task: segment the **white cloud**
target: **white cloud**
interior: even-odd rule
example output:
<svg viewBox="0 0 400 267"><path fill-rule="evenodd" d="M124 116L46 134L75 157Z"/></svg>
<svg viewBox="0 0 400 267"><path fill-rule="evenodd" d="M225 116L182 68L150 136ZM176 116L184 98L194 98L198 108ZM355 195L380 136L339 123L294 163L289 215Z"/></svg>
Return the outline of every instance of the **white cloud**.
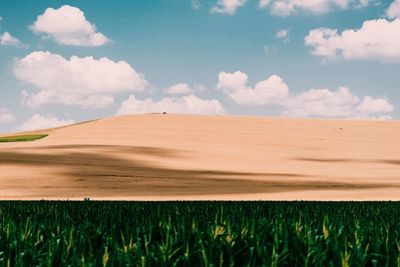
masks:
<svg viewBox="0 0 400 267"><path fill-rule="evenodd" d="M276 75L271 76L265 80L257 82L254 88L247 86L247 74L240 71L230 73L225 71L219 73L217 88L222 90L236 103L242 105L254 105L277 104L287 97L289 91L288 87L280 77Z"/></svg>
<svg viewBox="0 0 400 267"><path fill-rule="evenodd" d="M334 59L337 54L337 48L340 42L337 37L337 30L330 29L326 28L320 28L309 31L309 33L305 38L305 44L312 47L311 53L314 55L321 56L325 57L329 59Z"/></svg>
<svg viewBox="0 0 400 267"><path fill-rule="evenodd" d="M149 98L142 100L136 99L134 95L130 95L128 99L122 102L120 107L117 112L117 115L130 114L155 113L160 113L165 112L169 113L190 114L222 114L226 113L226 112L219 102L220 101L214 99L210 100L204 100L192 95L180 97L168 97L164 98L159 101L155 101Z"/></svg>
<svg viewBox="0 0 400 267"><path fill-rule="evenodd" d="M261 81L256 84L254 89L247 86L247 74L240 71L230 73L224 72L219 73L217 88L222 89L237 105L256 105L263 106L274 105L283 109L282 115L293 117L317 117L340 118L364 118L369 119L374 118L390 118L389 114L393 112L394 107L386 97L373 98L370 96L365 96L360 100L361 98L355 95L346 87L340 87L337 91L332 91L328 89L313 89L296 94L290 94L289 89L285 82L277 75L270 76L267 80Z"/></svg>
<svg viewBox="0 0 400 267"><path fill-rule="evenodd" d="M192 89L188 84L184 83L180 83L173 85L168 88L167 88L166 92L169 94L188 94L192 93L193 90Z"/></svg>
<svg viewBox="0 0 400 267"><path fill-rule="evenodd" d="M233 15L239 7L243 6L247 1L248 0L218 0L217 4L209 11L212 13L221 13L226 14Z"/></svg>
<svg viewBox="0 0 400 267"><path fill-rule="evenodd" d="M81 46L99 46L103 45L109 41L107 37L101 33L97 31L96 26L90 22L86 20L85 14L78 8L67 5L64 5L58 9L48 8L46 9L43 14L38 16L37 19L30 27L34 33L41 34L52 37L57 43L66 45Z"/></svg>
<svg viewBox="0 0 400 267"><path fill-rule="evenodd" d="M392 19L398 18L399 20L400 18L400 0L394 0L386 11L386 16Z"/></svg>
<svg viewBox="0 0 400 267"><path fill-rule="evenodd" d="M377 113L388 113L393 112L394 108L394 106L385 98L379 98L375 99L369 96L365 96L362 102L356 107L356 111L367 115Z"/></svg>
<svg viewBox="0 0 400 267"><path fill-rule="evenodd" d="M262 9L266 8L269 4L270 4L271 0L260 0L259 3L259 7Z"/></svg>
<svg viewBox="0 0 400 267"><path fill-rule="evenodd" d="M289 29L283 29L279 31L276 34L276 38L282 39L285 41L283 42L288 42L290 41L289 34Z"/></svg>
<svg viewBox="0 0 400 267"><path fill-rule="evenodd" d="M347 87L342 87L335 91L331 91L327 89L313 89L303 92L298 95L290 97L285 101L284 106L287 108L282 115L298 117L347 117L352 115L354 108L360 101L358 97L353 95Z"/></svg>
<svg viewBox="0 0 400 267"><path fill-rule="evenodd" d="M193 87L194 91L201 92L199 93L203 92L206 92L208 90L207 87L201 84L194 84Z"/></svg>
<svg viewBox="0 0 400 267"><path fill-rule="evenodd" d="M330 12L334 8L346 9L352 7L360 7L367 6L370 2L367 0L259 0L259 8L264 9L269 8L271 14L273 15L286 17L287 16L295 14L302 11L310 12L314 14L322 14Z"/></svg>
<svg viewBox="0 0 400 267"><path fill-rule="evenodd" d="M382 19L364 21L361 28L356 30L348 29L339 34L336 29L320 28L311 30L305 38L305 44L311 47L311 53L318 56L321 56L329 60L333 60L337 58L342 58L346 60L363 60L383 62L400 62L400 19L389 21Z"/></svg>
<svg viewBox="0 0 400 267"><path fill-rule="evenodd" d="M173 85L165 89L165 92L169 94L176 95L182 94L183 95L193 94L193 92L197 92L201 93L207 91L207 87L201 84L197 84L189 85L185 83L180 83Z"/></svg>
<svg viewBox="0 0 400 267"><path fill-rule="evenodd" d="M14 73L17 78L24 82L36 86L40 91L37 93L31 93L25 92L23 95L23 102L30 106L35 107L50 103L64 104L69 105L78 105L89 108L101 108L109 106L113 103L112 95L116 93L127 91L141 91L146 87L147 83L142 74L137 73L126 61L120 61L116 62L106 58L96 59L92 57L82 57L73 56L68 60L59 55L48 52L40 51L36 51L16 61L14 67Z"/></svg>
<svg viewBox="0 0 400 267"><path fill-rule="evenodd" d="M375 98L366 95L361 102L359 97L353 95L347 87L341 87L335 91L331 91L327 89L312 89L290 97L283 103L285 110L281 115L295 117L317 117L340 118L389 118L388 113L393 112L394 108L385 97Z"/></svg>
<svg viewBox="0 0 400 267"><path fill-rule="evenodd" d="M67 125L75 123L72 119L67 119L63 120L53 116L43 116L39 114L35 114L35 115L24 122L20 128L21 131L29 131L41 129L53 128Z"/></svg>
<svg viewBox="0 0 400 267"><path fill-rule="evenodd" d="M288 29L285 29L278 31L276 35L277 38L283 38L287 37L288 33Z"/></svg>
<svg viewBox="0 0 400 267"><path fill-rule="evenodd" d="M4 107L0 107L0 123L10 123L14 121L15 121L15 117L8 109Z"/></svg>
<svg viewBox="0 0 400 267"><path fill-rule="evenodd" d="M0 44L3 45L7 45L16 47L20 47L23 46L22 42L18 39L13 36L8 32L4 32L1 36L0 34Z"/></svg>
<svg viewBox="0 0 400 267"><path fill-rule="evenodd" d="M196 10L201 8L201 4L199 0L193 0L191 1L191 5L192 9L195 9Z"/></svg>
<svg viewBox="0 0 400 267"><path fill-rule="evenodd" d="M114 103L114 99L112 96L99 94L89 95L70 94L57 91L49 90L43 90L36 93L30 93L24 90L22 92L22 96L21 103L29 107L36 108L40 107L47 104L79 105L84 108L89 109L99 109L106 108L110 106Z"/></svg>

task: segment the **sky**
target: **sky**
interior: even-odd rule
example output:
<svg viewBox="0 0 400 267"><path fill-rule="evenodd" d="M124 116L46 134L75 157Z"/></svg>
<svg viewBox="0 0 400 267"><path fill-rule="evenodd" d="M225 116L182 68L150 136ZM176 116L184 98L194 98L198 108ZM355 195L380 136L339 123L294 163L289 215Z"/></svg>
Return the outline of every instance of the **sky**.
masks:
<svg viewBox="0 0 400 267"><path fill-rule="evenodd" d="M128 0L66 1L25 0L13 1L0 0L0 132L20 131L59 126L76 122L117 115L160 112L198 114L218 114L322 118L399 120L400 116L400 0L164 0Z"/></svg>

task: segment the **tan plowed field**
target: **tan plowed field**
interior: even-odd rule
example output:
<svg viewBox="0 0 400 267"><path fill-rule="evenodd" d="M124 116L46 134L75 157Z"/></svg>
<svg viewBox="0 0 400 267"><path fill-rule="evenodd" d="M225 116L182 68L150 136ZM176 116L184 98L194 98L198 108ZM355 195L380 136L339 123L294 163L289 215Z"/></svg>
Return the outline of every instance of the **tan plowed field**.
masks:
<svg viewBox="0 0 400 267"><path fill-rule="evenodd" d="M50 135L46 138L31 142L11 143L0 143L0 199L82 199L87 196L93 199L121 199L144 200L185 199L274 199L291 200L295 199L310 200L400 200L400 121L370 121L295 119L229 116L207 116L148 114L142 115L114 117L60 128L41 131Z"/></svg>

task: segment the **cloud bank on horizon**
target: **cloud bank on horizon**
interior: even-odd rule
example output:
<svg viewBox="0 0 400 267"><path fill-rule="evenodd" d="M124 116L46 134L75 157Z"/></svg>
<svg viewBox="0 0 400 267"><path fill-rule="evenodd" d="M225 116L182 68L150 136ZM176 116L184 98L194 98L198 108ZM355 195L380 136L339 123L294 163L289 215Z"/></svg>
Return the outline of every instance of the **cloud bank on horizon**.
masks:
<svg viewBox="0 0 400 267"><path fill-rule="evenodd" d="M369 96L364 96L362 100L358 97L352 94L347 87L340 87L337 91L332 91L328 89L311 89L296 95L291 95L287 84L277 75L272 75L265 80L257 82L253 89L247 85L247 75L241 71L237 71L232 73L220 72L217 87L225 92L233 101L239 105L275 105L284 108L282 115L293 117L316 117L339 118L363 118L386 119L391 118L387 114L392 112L394 107L385 97L373 98Z"/></svg>
<svg viewBox="0 0 400 267"><path fill-rule="evenodd" d="M240 47L245 43L258 43L259 39L240 37L229 41L235 52L225 65L214 68L213 61L218 62L218 54L214 54L211 60L206 54L193 45L193 56L199 57L199 65L208 63L206 83L196 79L196 75L202 75L202 71L192 71L178 77L160 76L164 82L159 81L156 74L181 69L176 61L181 60L186 68L199 70L197 66L185 64L185 56L177 56L166 65L166 61L151 54L151 48L161 51L151 40L133 38L133 47L121 50L119 46L124 44L124 36L135 36L135 26L124 31L113 24L110 30L103 21L102 27L97 27L96 18L101 21L102 15L92 16L94 10L73 5L49 6L30 18L23 35L22 30L6 23L12 13L0 14L0 60L8 67L0 70L0 80L4 81L0 87L5 97L0 99L0 130L29 130L61 126L98 116L94 114L116 115L160 112L199 114L247 114L256 109L255 115L274 115L292 117L315 117L371 119L387 119L398 118L395 102L390 96L400 97L393 89L363 90L353 79L326 83L321 77L314 86L311 81L317 77L300 66L292 75L304 77L310 85L299 88L285 71L296 60L294 55L302 55L297 64L301 65L302 61L319 68L332 68L348 64L349 72L365 68L378 72L381 66L398 71L400 67L400 0L395 0L385 4L377 0L214 0L206 2L197 0L187 7L196 14L216 20L219 24L229 28L225 21L243 21L251 19L240 13L242 9L276 22L278 27L269 29L267 24L260 32L269 33L272 50L270 57L260 63L266 71L252 70L242 57L248 53ZM301 17L326 16L331 12L346 12L361 13L359 23L353 23L348 27L335 21L321 25L315 23L303 28L295 24L288 25L282 18L297 19ZM380 10L379 17L363 19L362 13L369 9ZM140 57L142 53L128 52L136 49L134 45L140 46L143 42L142 50L144 61L136 65L134 58ZM270 45L263 43L251 58L265 57L264 49ZM163 35L160 48L168 49L170 39ZM289 46L295 53L289 57L279 52ZM210 42L217 42L225 29L221 28ZM184 52L191 47L175 47L174 53ZM224 55L230 48L221 46L219 54ZM179 33L181 27L173 23L173 30ZM279 70L273 70L273 64L283 64ZM166 68L159 72L157 62ZM161 28L157 28L152 34L160 34ZM141 27L146 28L146 24L137 20ZM124 51L131 53L124 59ZM245 28L238 27L237 34ZM252 81L253 72L257 74ZM201 24L196 26L201 31ZM146 65L147 60L153 65ZM397 80L394 76L392 84Z"/></svg>

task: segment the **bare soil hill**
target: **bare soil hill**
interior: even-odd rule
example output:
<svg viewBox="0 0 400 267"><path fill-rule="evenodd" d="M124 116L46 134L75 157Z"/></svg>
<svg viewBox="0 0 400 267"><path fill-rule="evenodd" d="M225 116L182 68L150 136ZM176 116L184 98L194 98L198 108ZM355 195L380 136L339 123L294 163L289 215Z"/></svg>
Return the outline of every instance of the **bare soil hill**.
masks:
<svg viewBox="0 0 400 267"><path fill-rule="evenodd" d="M49 134L46 138L31 142L15 143L0 143L0 199L82 199L87 196L93 199L171 200L176 199L270 199L295 200L400 200L400 121L371 121L296 119L230 116L205 116L158 114L115 117L38 132Z"/></svg>

